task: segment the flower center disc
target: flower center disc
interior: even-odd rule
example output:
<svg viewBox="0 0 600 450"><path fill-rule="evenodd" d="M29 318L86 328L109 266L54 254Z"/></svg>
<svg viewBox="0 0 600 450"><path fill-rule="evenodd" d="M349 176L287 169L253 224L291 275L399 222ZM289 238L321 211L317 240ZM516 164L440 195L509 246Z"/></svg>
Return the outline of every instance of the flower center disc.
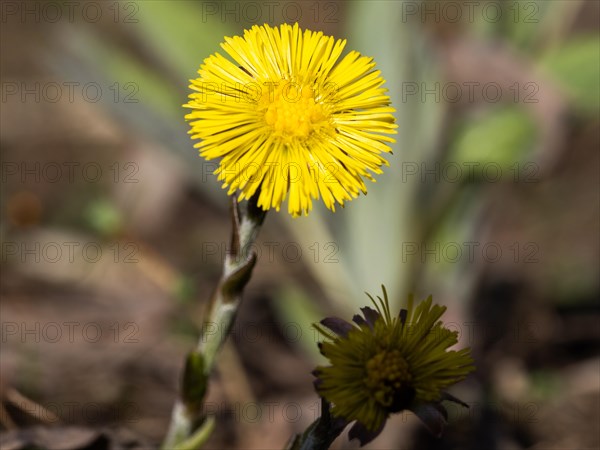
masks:
<svg viewBox="0 0 600 450"><path fill-rule="evenodd" d="M380 352L369 360L366 365L367 371L367 376L365 382L378 403L394 412L400 411L406 408L414 396L414 391L410 384L412 377L408 369L408 364L401 354L398 350Z"/></svg>
<svg viewBox="0 0 600 450"><path fill-rule="evenodd" d="M301 87L293 83L283 82L276 87L265 92L259 102L259 107L266 109L264 115L265 121L274 131L276 135L283 138L287 141L291 139L305 139L314 131L327 123L328 117L322 104L315 102L313 89L308 86Z"/></svg>

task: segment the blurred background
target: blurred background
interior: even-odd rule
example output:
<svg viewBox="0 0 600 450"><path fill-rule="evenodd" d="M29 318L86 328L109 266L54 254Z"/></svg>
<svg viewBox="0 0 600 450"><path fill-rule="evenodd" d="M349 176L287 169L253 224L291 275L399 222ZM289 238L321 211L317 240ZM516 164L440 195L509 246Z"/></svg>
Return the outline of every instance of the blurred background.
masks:
<svg viewBox="0 0 600 450"><path fill-rule="evenodd" d="M205 57L220 50L219 43L253 24L293 22L349 41L347 47L373 57L387 82L400 131L389 166L367 194L333 214L319 206L307 217L292 219L285 213L270 212L256 245L258 261L232 336L223 349L207 400L207 411L217 415L217 427L206 448L282 449L291 434L305 429L319 414L310 371L321 361L310 323L332 314L348 318L385 284L397 310L411 293L447 305L446 325L459 332L461 346L472 346L478 371L450 391L470 404L469 410L450 407L449 425L441 440L430 437L412 414L397 414L370 448L435 449L600 449L599 160L600 79L599 1L326 1L322 2L110 1L1 2L1 284L0 424L2 448L150 448L159 444L167 428L184 358L199 337L204 303L216 285L230 234L229 199L213 175L216 163L204 162L193 148L183 118L189 82ZM332 448L359 448L343 434Z"/></svg>

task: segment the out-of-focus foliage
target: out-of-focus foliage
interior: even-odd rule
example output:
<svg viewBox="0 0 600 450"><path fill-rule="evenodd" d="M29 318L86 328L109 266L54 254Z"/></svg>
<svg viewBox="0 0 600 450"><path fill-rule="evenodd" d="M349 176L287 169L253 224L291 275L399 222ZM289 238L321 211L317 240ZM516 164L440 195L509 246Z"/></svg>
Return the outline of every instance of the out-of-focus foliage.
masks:
<svg viewBox="0 0 600 450"><path fill-rule="evenodd" d="M581 35L573 38L550 50L543 58L541 62L543 67L547 70L550 76L557 80L574 103L578 110L586 114L597 116L600 109L600 63L598 59L600 52L600 40L597 35Z"/></svg>
<svg viewBox="0 0 600 450"><path fill-rule="evenodd" d="M467 117L463 119L464 123L454 139L449 159L462 167L472 166L475 179L482 176L481 171L491 164L504 168L508 168L515 164L526 160L534 145L536 136L536 125L528 111L516 106L496 108L484 112L480 117ZM505 175L510 175L510 171L504 170Z"/></svg>

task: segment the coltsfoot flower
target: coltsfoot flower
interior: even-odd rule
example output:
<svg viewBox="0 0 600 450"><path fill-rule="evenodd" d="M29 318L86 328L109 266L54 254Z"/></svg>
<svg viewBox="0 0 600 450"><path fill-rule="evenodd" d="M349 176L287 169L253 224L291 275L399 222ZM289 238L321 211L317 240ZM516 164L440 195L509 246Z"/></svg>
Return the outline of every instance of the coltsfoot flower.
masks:
<svg viewBox="0 0 600 450"><path fill-rule="evenodd" d="M389 153L396 127L384 81L372 60L352 50L338 62L347 41L324 36L322 32L302 31L298 25L283 24L279 27L255 26L244 32L244 36L226 37L221 46L231 59L217 53L205 59L198 72L199 78L191 80L189 102L184 106L193 110L185 118L190 121L192 138L201 140L194 145L206 160L220 159L219 167L215 172L230 196L239 190L239 200L258 195L258 206L264 210L279 209L287 197L289 213L296 217L311 210L313 200L321 198L326 206L334 212L336 203L341 205L367 191L364 179L374 180L373 175L382 173L381 166L388 165L382 154Z"/></svg>
<svg viewBox="0 0 600 450"><path fill-rule="evenodd" d="M357 315L353 317L354 325L337 318L324 319L316 328L327 340L319 344L320 352L330 361L331 366L318 366L314 373L316 377L315 386L318 393L333 405L330 412L335 416L344 418L348 423L356 421L349 434L349 439L358 438L363 445L373 439L381 432L389 415L409 409L419 416L434 434L440 435L446 422L447 413L440 401L447 400L466 405L443 390L465 378L474 368L469 347L455 352L447 349L457 343L457 332L448 330L439 319L445 311L446 307L433 304L431 296L414 308L411 296L406 310L402 309L397 317L392 317L385 288L383 288L384 299L378 298L378 303L369 295L376 309L368 307L361 308L364 317Z"/></svg>

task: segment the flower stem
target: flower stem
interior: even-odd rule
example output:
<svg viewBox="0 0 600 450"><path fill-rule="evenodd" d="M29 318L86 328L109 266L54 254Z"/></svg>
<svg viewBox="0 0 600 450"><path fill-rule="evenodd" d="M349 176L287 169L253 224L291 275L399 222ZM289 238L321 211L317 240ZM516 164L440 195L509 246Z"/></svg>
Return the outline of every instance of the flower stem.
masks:
<svg viewBox="0 0 600 450"><path fill-rule="evenodd" d="M343 430L348 423L343 419L332 416L329 409L330 405L325 399L321 399L321 416L314 421L306 430L302 435L295 436L288 445L286 450L327 450Z"/></svg>
<svg viewBox="0 0 600 450"><path fill-rule="evenodd" d="M188 354L182 379L181 394L173 409L170 426L162 446L162 450L170 450L176 448L195 434L198 429L204 426L207 419L204 414L203 407L204 398L207 390L209 376L214 366L218 352L230 332L240 304L244 288L250 278L257 256L252 246L267 213L256 205L257 195L245 202L239 204L235 196L232 201L232 232L230 248L225 257L222 276L210 300L208 310L196 348ZM221 332L215 333L215 329Z"/></svg>

